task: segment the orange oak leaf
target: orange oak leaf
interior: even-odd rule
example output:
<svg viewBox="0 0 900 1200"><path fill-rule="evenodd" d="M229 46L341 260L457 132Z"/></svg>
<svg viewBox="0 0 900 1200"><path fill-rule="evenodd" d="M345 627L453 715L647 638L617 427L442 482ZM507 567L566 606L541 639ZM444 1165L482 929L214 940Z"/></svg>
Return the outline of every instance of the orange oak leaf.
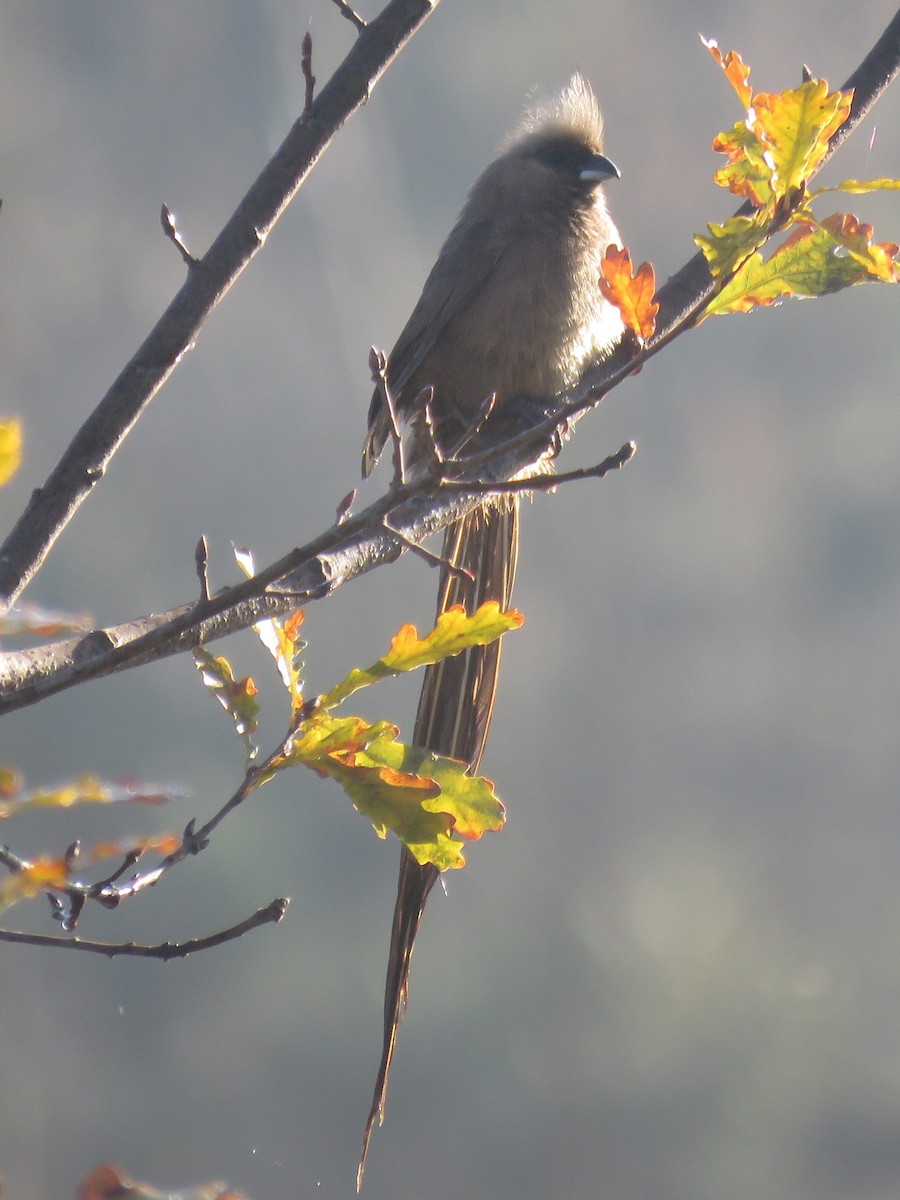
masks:
<svg viewBox="0 0 900 1200"><path fill-rule="evenodd" d="M744 108L750 109L752 101L752 91L749 83L750 67L745 64L739 54L732 50L723 56L717 42L713 39L708 39L700 34L700 39L702 43L722 69L731 84Z"/></svg>
<svg viewBox="0 0 900 1200"><path fill-rule="evenodd" d="M602 276L599 283L603 296L618 308L626 325L643 344L653 333L659 305L652 302L655 291L655 274L651 263L645 262L633 273L630 252L610 244L601 263Z"/></svg>

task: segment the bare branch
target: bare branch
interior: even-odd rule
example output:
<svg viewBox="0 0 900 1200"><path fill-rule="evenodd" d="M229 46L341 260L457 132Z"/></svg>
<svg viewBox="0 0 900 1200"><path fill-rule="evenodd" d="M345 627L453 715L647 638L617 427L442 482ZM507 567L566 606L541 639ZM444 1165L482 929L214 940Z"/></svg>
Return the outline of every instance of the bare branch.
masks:
<svg viewBox="0 0 900 1200"><path fill-rule="evenodd" d="M389 420L389 429L392 448L392 458L394 473L394 485L399 487L404 483L407 477L404 448L399 416L392 391L387 379L387 360L384 352L373 346L369 353L369 365L372 380L376 385Z"/></svg>
<svg viewBox="0 0 900 1200"><path fill-rule="evenodd" d="M207 538L202 534L195 549L195 565L200 585L201 600L208 601L210 597L210 593L208 573L208 563L209 555Z"/></svg>
<svg viewBox="0 0 900 1200"><path fill-rule="evenodd" d="M618 451L591 467L581 468L555 474L542 474L514 480L501 484L486 484L479 488L477 484L458 485L461 492L467 495L475 491L483 496L498 495L507 495L538 492L553 492L559 487L572 482L602 478L613 471L620 469L632 460L638 448L633 440L622 445ZM454 485L446 483L445 488L451 495L454 490Z"/></svg>
<svg viewBox="0 0 900 1200"><path fill-rule="evenodd" d="M449 560L406 538L398 529L391 525L390 521L385 517L383 523L386 529L411 553L419 557L431 567L443 568L453 575L474 582L475 577L471 571L454 566Z"/></svg>
<svg viewBox="0 0 900 1200"><path fill-rule="evenodd" d="M368 27L366 21L355 12L346 0L333 0L333 1L343 16L349 20L356 28L359 33Z"/></svg>
<svg viewBox="0 0 900 1200"><path fill-rule="evenodd" d="M6 612L38 569L66 525L104 473L109 462L141 414L194 343L207 318L263 244L274 225L340 127L367 100L381 76L413 34L436 7L440 0L391 0L377 17L363 28L344 61L313 102L311 109L297 122L202 259L198 263L149 335L76 435L43 486L35 490L21 518L0 549L0 612Z"/></svg>
<svg viewBox="0 0 900 1200"><path fill-rule="evenodd" d="M132 877L125 885L110 884L106 886L94 886L87 889L87 898L98 902L107 907L115 907L124 900L130 899L157 883L174 866L206 849L216 828L233 811L242 804L258 785L258 780L270 767L275 760L286 754L291 737L290 733L261 764L248 767L239 786L227 801L199 828L195 828L195 819L191 819L185 828L180 845L150 870Z"/></svg>
<svg viewBox="0 0 900 1200"><path fill-rule="evenodd" d="M133 943L107 943L79 938L27 933L0 929L0 942L14 943L100 954L110 958L122 956L134 956L167 960L186 957L191 954L234 940L263 925L280 922L285 915L290 902L287 898L277 898L268 905L232 927L202 938L190 939L184 942L149 945Z"/></svg>
<svg viewBox="0 0 900 1200"><path fill-rule="evenodd" d="M164 202L161 207L160 219L164 234L177 248L183 260L188 267L195 267L199 261L191 255L177 227L174 215Z"/></svg>
<svg viewBox="0 0 900 1200"><path fill-rule="evenodd" d="M357 490L353 487L342 499L339 503L336 509L335 520L335 525L342 525L348 520L352 513L352 507L355 502L357 494Z"/></svg>
<svg viewBox="0 0 900 1200"><path fill-rule="evenodd" d="M45 646L0 655L0 713L27 706L69 687L131 667L186 651L333 593L343 583L384 563L396 560L405 551L407 542L419 543L480 503L480 496L459 491L442 497L439 488L424 479L413 486L391 490L356 516L349 516L305 546L297 548L257 574L211 597L163 613ZM383 524L389 514L392 531Z"/></svg>
<svg viewBox="0 0 900 1200"><path fill-rule="evenodd" d="M307 120L312 112L316 79L312 72L312 37L308 30L304 35L301 46L301 70L305 83L305 97L302 117Z"/></svg>

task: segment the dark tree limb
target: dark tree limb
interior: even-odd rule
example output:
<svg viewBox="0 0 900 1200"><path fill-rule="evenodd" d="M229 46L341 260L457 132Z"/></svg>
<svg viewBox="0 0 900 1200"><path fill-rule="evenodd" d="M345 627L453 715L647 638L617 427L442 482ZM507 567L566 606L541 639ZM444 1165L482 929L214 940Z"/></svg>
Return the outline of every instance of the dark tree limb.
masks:
<svg viewBox="0 0 900 1200"><path fill-rule="evenodd" d="M391 0L374 20L357 29L358 35L343 63L297 122L202 259L188 261L188 277L156 325L72 441L43 486L35 490L21 518L0 549L0 612L6 612L39 568L66 525L100 479L121 443L185 354L193 346L206 319L264 243L269 232L344 122L365 102L379 79L412 35L436 7L440 0Z"/></svg>
<svg viewBox="0 0 900 1200"><path fill-rule="evenodd" d="M455 482L452 477L395 487L356 516L347 516L306 546L300 547L241 583L176 609L27 650L0 654L0 714L26 707L76 685L192 649L333 594L343 584L397 558L483 502L485 495L553 489L571 482L603 477L628 463L636 450L631 442L597 465L538 480L509 481L504 475L483 469L484 479ZM467 461L446 460L434 468L449 472ZM502 443L494 452L504 464ZM423 558L442 562L422 550Z"/></svg>

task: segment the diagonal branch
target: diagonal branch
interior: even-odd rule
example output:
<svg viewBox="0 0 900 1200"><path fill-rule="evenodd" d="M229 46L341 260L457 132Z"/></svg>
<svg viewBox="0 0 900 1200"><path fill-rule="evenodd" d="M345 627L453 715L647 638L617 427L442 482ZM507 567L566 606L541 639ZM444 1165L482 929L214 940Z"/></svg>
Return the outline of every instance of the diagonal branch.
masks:
<svg viewBox="0 0 900 1200"><path fill-rule="evenodd" d="M483 493L452 487L430 494L426 482L391 490L356 516L347 518L304 546L297 548L251 578L217 594L164 613L29 650L0 654L0 713L28 706L80 683L188 650L332 594L339 586L379 565L396 560L413 543L417 544L481 502Z"/></svg>
<svg viewBox="0 0 900 1200"><path fill-rule="evenodd" d="M139 417L197 338L207 318L264 243L269 232L344 122L365 102L379 79L412 35L436 7L440 0L391 0L376 18L358 30L358 37L340 67L297 122L202 259L188 263L188 277L156 325L76 435L43 486L36 490L19 521L0 549L0 612L6 612L43 562L58 537L104 473L109 462Z"/></svg>

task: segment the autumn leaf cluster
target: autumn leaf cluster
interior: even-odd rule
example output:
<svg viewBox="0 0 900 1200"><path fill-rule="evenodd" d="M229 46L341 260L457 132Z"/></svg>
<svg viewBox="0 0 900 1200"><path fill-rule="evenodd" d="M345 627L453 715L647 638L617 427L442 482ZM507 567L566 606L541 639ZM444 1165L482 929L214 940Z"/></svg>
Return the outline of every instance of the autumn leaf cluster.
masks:
<svg viewBox="0 0 900 1200"><path fill-rule="evenodd" d="M326 692L309 699L304 696L301 631L302 613L259 623L254 629L272 656L290 701L289 732L278 748L256 767L252 765L258 754L252 738L258 726L257 688L251 678L238 679L228 661L200 649L194 655L204 682L231 716L248 752L247 791L253 790L290 768L302 765L339 784L356 809L370 820L379 838L393 832L421 864L432 863L442 871L464 867L463 844L502 827L506 814L490 780L469 774L465 763L402 742L398 727L385 720L370 722L361 717L338 715L335 710L354 694L386 678L399 675L495 640L524 622L521 614L489 600L469 616L460 605L441 613L434 628L422 638L412 625L405 625L395 634L387 653L367 668L355 668ZM252 562L245 552L238 552L238 561L247 574L252 574Z"/></svg>
<svg viewBox="0 0 900 1200"><path fill-rule="evenodd" d="M723 56L715 42L703 40L737 95L746 115L714 140L712 149L726 156L726 163L715 173L716 182L753 205L751 213L736 215L722 225L709 224L707 234L695 238L720 286L702 316L748 311L790 297L813 298L864 282L896 282L900 276L897 243L875 241L873 228L847 211L819 219L812 203L829 192L862 193L900 189L900 181L891 179L847 180L832 187L810 190L808 182L827 154L830 139L851 114L852 93L830 90L825 80L809 78L798 87L777 93L753 93L747 66L734 50ZM788 234L764 260L759 250L779 231Z"/></svg>
<svg viewBox="0 0 900 1200"><path fill-rule="evenodd" d="M851 114L852 93L830 90L826 80L809 78L796 88L774 93L752 92L749 69L735 50L723 55L714 40L701 39L736 92L745 116L713 140L713 149L727 158L714 175L715 182L749 203L750 212L737 214L722 224L709 224L706 233L694 236L716 284L712 295L695 315L696 319L772 305L789 297L814 298L865 282L897 282L900 275L899 246L891 242L876 242L872 226L845 211L818 218L812 203L830 191L857 194L900 189L900 181L892 179L851 180L810 191L809 181L826 156L831 138ZM628 250L610 245L601 264L600 289L607 300L619 308L623 322L639 347L653 336L658 308L654 300L655 280L652 264L644 263L635 270ZM764 257L759 251L780 233L787 235Z"/></svg>

